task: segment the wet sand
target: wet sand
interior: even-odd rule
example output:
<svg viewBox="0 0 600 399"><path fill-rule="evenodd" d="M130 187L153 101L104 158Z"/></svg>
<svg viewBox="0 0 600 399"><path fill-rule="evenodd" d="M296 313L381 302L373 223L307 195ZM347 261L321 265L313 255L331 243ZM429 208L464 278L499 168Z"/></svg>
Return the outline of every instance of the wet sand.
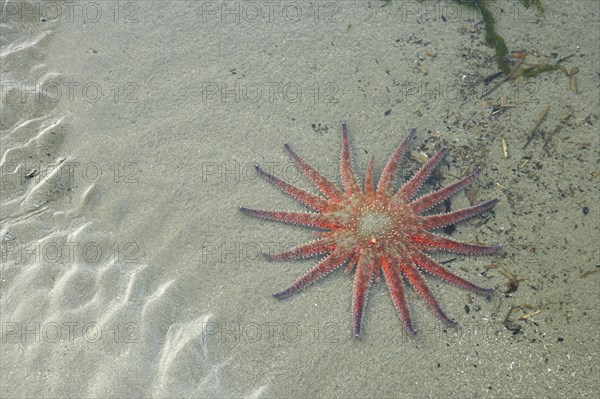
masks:
<svg viewBox="0 0 600 399"><path fill-rule="evenodd" d="M341 2L318 6L308 3L173 2L81 3L70 9L62 3L4 3L2 19L1 218L2 224L0 397L378 397L577 397L597 395L599 302L598 121L599 91L598 2L545 2L545 17L512 2L495 2L499 30L511 50L530 53L528 60L551 63L574 53L563 65L577 68L577 94L569 90L569 80L561 71L506 83L488 97L482 79L497 71L493 51L483 44L483 26L470 10L430 3ZM249 218L238 211L240 206L263 209L306 210L255 175L255 163L289 182L314 191L293 167L282 145L286 143L339 184L340 122L350 125L354 159L362 178L372 155L377 177L397 144L413 126L418 135L398 179L411 177L424 153L430 156L443 144L450 149L440 175L445 186L481 164L485 169L473 187L478 201L499 197L501 201L485 218L460 223L452 238L503 245L502 254L485 257L435 255L452 270L475 283L499 291L489 301L431 277L427 280L444 310L460 327L446 329L410 289L409 300L418 336L407 337L383 281L372 285L361 339L353 339L351 326L352 276L338 270L300 294L282 302L272 298L312 267L316 261L267 262L258 252L279 251L312 239L311 230ZM466 195L460 192L451 202L455 210L469 205ZM528 145L533 125L548 106L548 113Z"/></svg>

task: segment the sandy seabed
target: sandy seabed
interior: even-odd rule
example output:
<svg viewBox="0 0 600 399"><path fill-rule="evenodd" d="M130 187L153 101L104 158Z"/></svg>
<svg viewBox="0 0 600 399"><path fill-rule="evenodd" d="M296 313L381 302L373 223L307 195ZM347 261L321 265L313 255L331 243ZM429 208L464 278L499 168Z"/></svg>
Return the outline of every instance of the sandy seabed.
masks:
<svg viewBox="0 0 600 399"><path fill-rule="evenodd" d="M1 123L0 397L112 397L374 397L594 397L599 389L599 171L599 2L586 1L544 1L544 16L514 0L494 2L497 27L511 50L529 54L527 61L552 63L571 55L561 64L576 73L577 93L570 90L568 77L560 71L505 83L487 97L483 79L497 71L493 52L483 42L483 24L474 12L448 3L376 2L178 2L2 2L0 27ZM310 241L311 231L244 217L238 207L296 210L303 208L254 175L255 163L298 186L310 188L285 156L286 141L322 172L339 183L340 122L349 122L356 164L362 177L372 155L377 177L396 144L413 127L417 127L417 141L398 178L410 178L423 158L445 145L450 149L439 176L447 186L479 164L486 168L469 194L481 201L498 196L502 202L483 218L459 224L454 238L503 245L502 253L492 257L438 256L450 269L477 284L499 291L489 302L431 277L427 280L446 313L460 325L446 330L412 291L408 297L418 336L407 338L384 283L372 284L361 340L351 337L352 276L337 271L293 298L279 302L270 295L287 287L316 261L268 262L258 254ZM467 207L470 199L463 192L452 199L454 208ZM532 135L539 116L546 115Z"/></svg>

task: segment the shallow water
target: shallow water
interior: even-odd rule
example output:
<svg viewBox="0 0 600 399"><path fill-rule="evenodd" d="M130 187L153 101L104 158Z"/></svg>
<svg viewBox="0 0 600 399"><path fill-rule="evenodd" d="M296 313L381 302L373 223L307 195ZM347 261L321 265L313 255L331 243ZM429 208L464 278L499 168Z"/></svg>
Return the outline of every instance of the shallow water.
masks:
<svg viewBox="0 0 600 399"><path fill-rule="evenodd" d="M505 83L486 97L482 79L497 72L493 51L483 44L483 26L471 11L445 3L349 2L315 4L308 2L135 2L119 3L3 2L0 48L2 90L1 147L1 343L0 396L5 397L502 397L578 397L598 392L598 234L598 85L598 2L545 2L545 16L507 0L493 3L499 30L511 50L529 53L528 62L553 62L574 53L563 65L578 68L576 94L561 71ZM284 302L272 298L315 264L314 259L291 262L267 262L259 252L279 252L312 239L311 230L249 218L238 211L240 205L258 209L307 210L256 176L255 164L291 183L316 192L285 155L286 142L315 167L339 184L340 122L349 123L355 164L363 178L372 155L378 177L394 148L413 126L418 136L397 180L408 179L424 159L446 144L449 153L427 190L452 183L481 164L485 170L469 192L476 202L498 197L502 200L487 216L458 224L454 239L503 245L501 254L478 258L436 253L434 257L463 277L498 292L489 301L431 277L427 280L444 310L460 327L446 329L415 294L407 289L417 337L407 337L383 280L371 287L361 339L352 338L352 276L338 271ZM453 210L468 206L470 199L462 192L452 199ZM549 111L534 134L531 130L547 106Z"/></svg>

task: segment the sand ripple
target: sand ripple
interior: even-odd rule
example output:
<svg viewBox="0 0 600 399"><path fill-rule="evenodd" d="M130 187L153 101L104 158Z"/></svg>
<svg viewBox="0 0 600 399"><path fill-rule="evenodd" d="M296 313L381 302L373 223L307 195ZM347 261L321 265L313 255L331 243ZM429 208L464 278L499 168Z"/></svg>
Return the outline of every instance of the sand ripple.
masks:
<svg viewBox="0 0 600 399"><path fill-rule="evenodd" d="M121 256L112 233L100 230L90 211L103 201L95 184L75 184L70 168L79 160L64 151L62 144L70 132L67 113L62 114L52 101L19 101L15 93L7 93L8 101L3 101L0 128L2 187L0 196L2 259L0 264L1 368L0 396L5 397L218 397L227 396L268 397L270 392L265 387L249 388L244 392L229 392L220 379L222 372L231 366L231 359L217 360L214 343L204 333L203 325L213 317L206 313L190 320L182 316L177 280L160 281L151 262L142 260L128 261ZM43 45L54 36L50 31L24 33L8 23L2 26L5 33L0 50L3 83L18 87L62 79L61 74L53 71L44 63ZM50 99L51 93L41 93Z"/></svg>

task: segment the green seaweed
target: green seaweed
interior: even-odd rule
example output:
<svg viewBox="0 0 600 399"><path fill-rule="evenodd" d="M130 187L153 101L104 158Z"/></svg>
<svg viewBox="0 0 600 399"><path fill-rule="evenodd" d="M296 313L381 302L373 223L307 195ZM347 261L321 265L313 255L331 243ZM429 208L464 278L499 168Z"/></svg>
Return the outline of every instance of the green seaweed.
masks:
<svg viewBox="0 0 600 399"><path fill-rule="evenodd" d="M453 0L458 4L473 8L479 12L483 18L486 32L485 37L486 43L495 50L496 56L496 61L500 70L506 75L510 74L511 70L506 60L508 54L508 50L504 38L495 30L495 19L489 7L490 0ZM543 15L544 9L540 0L518 0L525 8L529 8L533 4ZM524 72L519 75L527 77L531 75ZM386 6L392 0L383 0ZM538 73L546 71L538 68Z"/></svg>
<svg viewBox="0 0 600 399"><path fill-rule="evenodd" d="M486 32L485 38L488 45L495 49L496 55L496 60L499 68L504 74L508 75L510 72L510 68L506 62L506 56L509 54L503 37L498 34L495 29L495 20L491 12L488 7L490 1L486 0L456 0L458 3L470 6L476 8L481 14L484 20Z"/></svg>
<svg viewBox="0 0 600 399"><path fill-rule="evenodd" d="M541 3L541 0L520 0L521 4L522 4L527 8L529 8L531 4L534 4L543 15L544 9Z"/></svg>

